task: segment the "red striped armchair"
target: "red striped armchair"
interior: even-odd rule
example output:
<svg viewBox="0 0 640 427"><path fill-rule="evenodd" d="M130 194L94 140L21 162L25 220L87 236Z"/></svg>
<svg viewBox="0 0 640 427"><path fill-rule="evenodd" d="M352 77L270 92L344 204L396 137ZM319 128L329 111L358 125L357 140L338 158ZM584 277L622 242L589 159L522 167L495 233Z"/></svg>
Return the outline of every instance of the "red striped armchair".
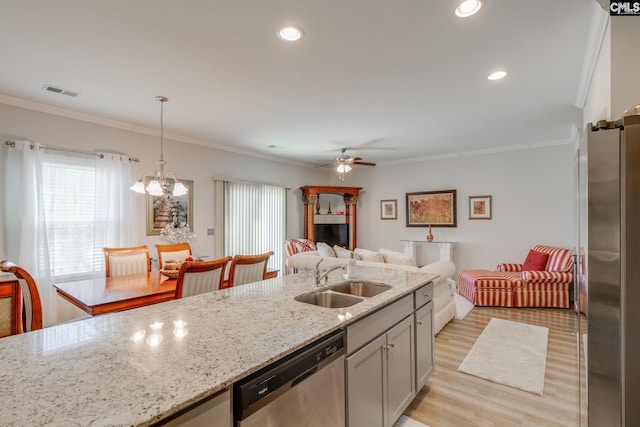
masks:
<svg viewBox="0 0 640 427"><path fill-rule="evenodd" d="M570 301L570 287L573 282L573 264L572 251L568 249L542 245L538 245L532 248L523 264L506 263L497 265L497 270L493 272L486 270L461 270L458 277L458 292L477 305L490 306L521 307L547 307L568 308Z"/></svg>

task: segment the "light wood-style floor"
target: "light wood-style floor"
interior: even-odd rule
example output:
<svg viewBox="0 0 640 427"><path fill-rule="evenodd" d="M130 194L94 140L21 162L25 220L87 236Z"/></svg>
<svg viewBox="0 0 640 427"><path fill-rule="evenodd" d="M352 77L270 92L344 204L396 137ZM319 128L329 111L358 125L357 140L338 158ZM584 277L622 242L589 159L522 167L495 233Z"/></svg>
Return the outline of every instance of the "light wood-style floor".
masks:
<svg viewBox="0 0 640 427"><path fill-rule="evenodd" d="M406 411L406 415L431 427L502 426L528 426L543 427L566 426L587 426L584 374L578 381L577 318L572 310L554 309L534 309L483 307L476 307L462 320L452 320L435 338L436 371ZM549 335L544 390L541 396L486 380L457 371L458 367L492 317L549 327ZM584 373L584 359L581 345L580 352L580 369ZM586 320L581 316L581 332L586 332ZM584 390L580 399L579 386Z"/></svg>

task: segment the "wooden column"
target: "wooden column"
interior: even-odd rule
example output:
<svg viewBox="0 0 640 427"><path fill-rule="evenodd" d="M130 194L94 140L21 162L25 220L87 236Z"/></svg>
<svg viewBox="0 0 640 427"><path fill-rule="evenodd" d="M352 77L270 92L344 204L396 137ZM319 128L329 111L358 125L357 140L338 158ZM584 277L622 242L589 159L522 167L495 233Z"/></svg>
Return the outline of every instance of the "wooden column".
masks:
<svg viewBox="0 0 640 427"><path fill-rule="evenodd" d="M350 235L351 234L349 243L351 251L356 248L357 236L357 203L359 199L359 196L348 195L344 195L343 200L344 198L345 207L346 221L349 226Z"/></svg>

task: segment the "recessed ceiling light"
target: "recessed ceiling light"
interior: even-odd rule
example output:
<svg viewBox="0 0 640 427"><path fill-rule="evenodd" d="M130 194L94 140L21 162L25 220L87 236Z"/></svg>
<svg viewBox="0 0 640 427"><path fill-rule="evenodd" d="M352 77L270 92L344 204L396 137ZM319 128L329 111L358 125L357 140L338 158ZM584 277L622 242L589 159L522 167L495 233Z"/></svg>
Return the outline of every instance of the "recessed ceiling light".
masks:
<svg viewBox="0 0 640 427"><path fill-rule="evenodd" d="M482 0L464 0L457 6L455 10L455 14L459 17L468 17L473 15L479 11L482 6Z"/></svg>
<svg viewBox="0 0 640 427"><path fill-rule="evenodd" d="M301 28L293 26L289 26L279 29L278 35L282 40L289 41L295 41L299 40L303 36L303 32Z"/></svg>
<svg viewBox="0 0 640 427"><path fill-rule="evenodd" d="M504 71L500 70L490 74L488 77L489 80L498 80L503 78L508 74Z"/></svg>

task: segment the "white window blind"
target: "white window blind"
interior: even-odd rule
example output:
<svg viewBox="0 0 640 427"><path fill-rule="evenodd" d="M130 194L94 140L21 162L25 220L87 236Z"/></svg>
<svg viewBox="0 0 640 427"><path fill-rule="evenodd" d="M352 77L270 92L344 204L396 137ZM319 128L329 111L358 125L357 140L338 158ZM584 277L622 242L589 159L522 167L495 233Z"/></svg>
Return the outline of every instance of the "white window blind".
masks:
<svg viewBox="0 0 640 427"><path fill-rule="evenodd" d="M274 251L274 255L270 258L268 267L282 271L284 267L282 250L286 232L286 188L273 185L224 181L224 254L231 256L238 254L255 254Z"/></svg>

